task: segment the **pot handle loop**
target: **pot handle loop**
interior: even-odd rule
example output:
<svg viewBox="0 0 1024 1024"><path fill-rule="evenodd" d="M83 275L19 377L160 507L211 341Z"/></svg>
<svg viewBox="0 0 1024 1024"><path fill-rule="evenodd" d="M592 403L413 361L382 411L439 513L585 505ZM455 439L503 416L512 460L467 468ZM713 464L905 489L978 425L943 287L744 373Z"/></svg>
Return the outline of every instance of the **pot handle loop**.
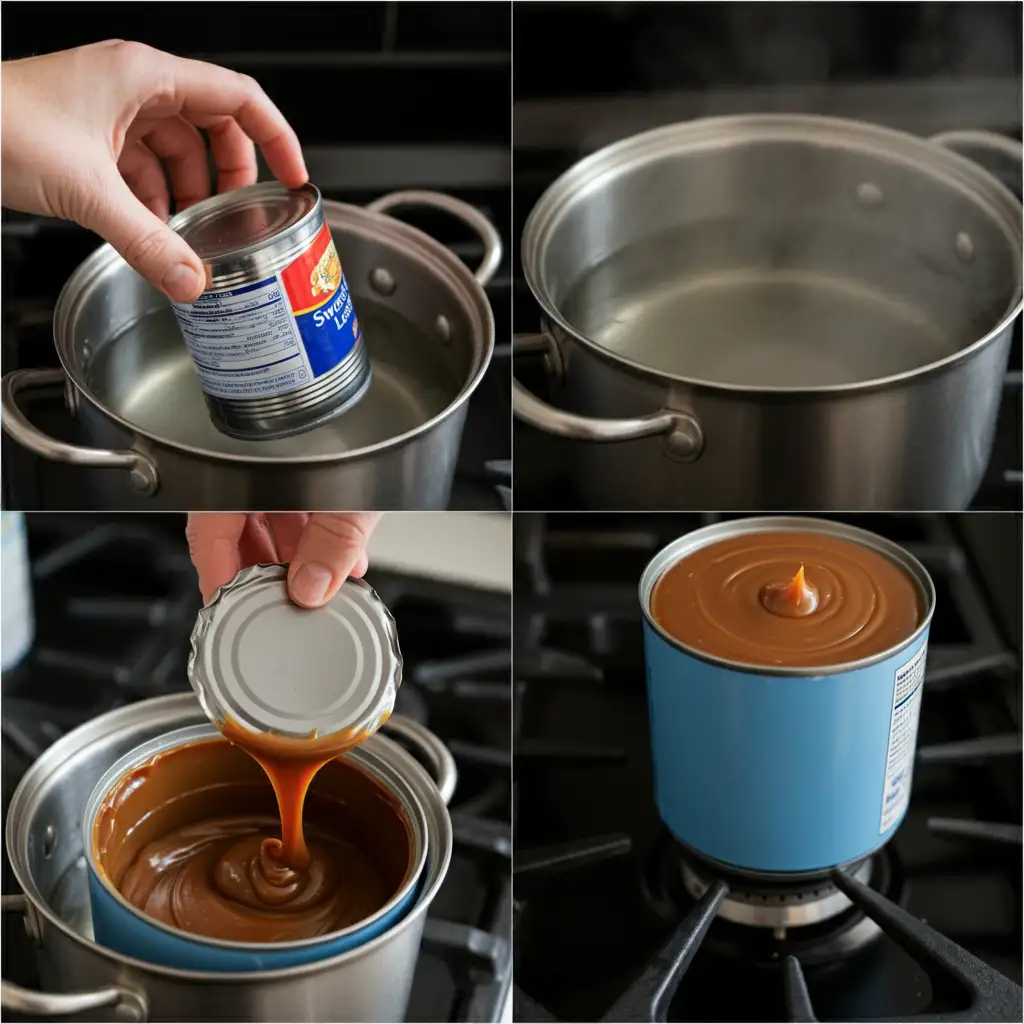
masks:
<svg viewBox="0 0 1024 1024"><path fill-rule="evenodd" d="M1024 162L1024 146L1015 140L992 132L981 130L955 130L932 135L928 141L958 153L964 150L983 150L994 151L1018 163Z"/></svg>
<svg viewBox="0 0 1024 1024"><path fill-rule="evenodd" d="M120 1021L143 1022L148 1019L148 1008L145 998L135 991L116 985L75 992L51 993L34 991L0 979L0 1005L4 1010L44 1018L74 1019L77 1015L108 1008L112 1011L109 1019ZM29 905L25 895L2 896L2 912L16 912L25 914Z"/></svg>
<svg viewBox="0 0 1024 1024"><path fill-rule="evenodd" d="M67 386L68 382L63 369L15 369L2 377L2 429L25 449L45 459L78 466L127 470L133 487L147 497L154 495L159 487L159 479L155 463L145 455L134 450L115 450L83 447L58 440L38 430L28 419L19 407L17 400L20 393L34 389L56 386Z"/></svg>
<svg viewBox="0 0 1024 1024"><path fill-rule="evenodd" d="M457 780L457 768L452 754L439 738L424 726L404 716L394 714L382 727L383 732L392 736L396 740L413 748L415 752L427 762L445 804L449 803L455 791Z"/></svg>
<svg viewBox="0 0 1024 1024"><path fill-rule="evenodd" d="M400 207L420 206L442 211L465 223L477 233L483 243L484 253L481 262L474 275L480 286L486 286L500 266L503 250L501 238L496 228L479 210L467 203L447 194L426 190L404 190L387 194L371 202L366 208L372 212L388 214Z"/></svg>
<svg viewBox="0 0 1024 1024"><path fill-rule="evenodd" d="M605 443L627 441L665 435L666 453L677 461L688 462L698 458L704 446L703 433L697 420L688 413L666 410L634 418L604 419L584 416L555 408L535 396L513 378L513 411L517 418L546 433L569 439ZM513 355L544 355L547 369L556 374L561 373L561 355L555 340L545 333L517 336L513 340Z"/></svg>

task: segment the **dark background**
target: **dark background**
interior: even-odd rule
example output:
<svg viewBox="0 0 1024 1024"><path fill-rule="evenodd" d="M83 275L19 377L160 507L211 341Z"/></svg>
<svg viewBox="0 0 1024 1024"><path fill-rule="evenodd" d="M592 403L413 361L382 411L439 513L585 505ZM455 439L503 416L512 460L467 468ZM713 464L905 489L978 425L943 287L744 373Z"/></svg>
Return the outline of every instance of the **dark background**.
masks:
<svg viewBox="0 0 1024 1024"><path fill-rule="evenodd" d="M514 91L517 99L565 94L607 94L707 87L862 81L888 76L994 77L1019 72L1021 60L1021 3L920 3L747 3L521 3L514 6L516 50Z"/></svg>
<svg viewBox="0 0 1024 1024"><path fill-rule="evenodd" d="M328 142L420 141L435 144L456 140L507 144L510 137L509 96L510 17L508 4L474 3L46 3L12 2L3 4L2 59L18 58L113 38L143 42L176 55L211 61L254 76L290 119L304 146ZM473 73L472 89L466 88L466 74Z"/></svg>

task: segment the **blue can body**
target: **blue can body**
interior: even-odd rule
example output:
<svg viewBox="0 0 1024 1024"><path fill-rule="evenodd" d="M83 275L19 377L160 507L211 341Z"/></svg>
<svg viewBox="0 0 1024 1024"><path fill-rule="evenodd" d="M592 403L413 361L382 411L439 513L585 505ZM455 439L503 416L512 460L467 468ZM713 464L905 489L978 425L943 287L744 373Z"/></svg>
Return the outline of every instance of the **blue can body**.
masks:
<svg viewBox="0 0 1024 1024"><path fill-rule="evenodd" d="M933 593L925 572L922 587L929 596L927 617L921 628L898 650L847 671L755 671L701 657L666 636L646 614L654 580L676 559L662 553L649 567L641 586L646 670L656 803L663 820L675 837L697 853L728 866L757 872L786 873L818 871L859 859L887 842L902 820L909 800ZM782 519L768 521L763 528L778 529ZM799 528L808 529L807 520L787 520Z"/></svg>
<svg viewBox="0 0 1024 1024"><path fill-rule="evenodd" d="M273 970L326 960L364 944L386 931L402 919L415 903L419 887L413 886L399 902L366 926L310 943L296 943L284 948L280 947L217 943L165 929L134 912L114 897L100 881L90 861L88 879L95 942L133 958L168 967L194 971L241 972Z"/></svg>

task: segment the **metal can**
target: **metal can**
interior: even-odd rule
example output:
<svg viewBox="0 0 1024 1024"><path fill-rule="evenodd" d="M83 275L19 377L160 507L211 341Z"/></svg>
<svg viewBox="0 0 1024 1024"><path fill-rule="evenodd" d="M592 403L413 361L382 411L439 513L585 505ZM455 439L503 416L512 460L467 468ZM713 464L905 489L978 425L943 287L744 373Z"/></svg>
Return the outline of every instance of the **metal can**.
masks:
<svg viewBox="0 0 1024 1024"><path fill-rule="evenodd" d="M150 963L183 970L210 972L245 972L275 970L328 960L359 947L396 927L416 904L428 858L428 824L421 801L402 775L389 769L376 753L360 750L349 752L348 763L365 784L386 792L387 798L395 803L395 813L401 815L408 842L408 866L404 877L386 904L368 918L330 934L297 941L269 943L226 941L188 933L150 917L122 897L100 862L95 832L104 803L126 775L145 766L148 771L157 771L160 756L191 744L210 742L225 744L212 725L199 723L147 740L116 761L100 778L87 802L82 823L82 840L87 862L89 900L94 938L103 947ZM248 758L240 753L239 768L248 768ZM232 777L217 777L217 784L232 783Z"/></svg>
<svg viewBox="0 0 1024 1024"><path fill-rule="evenodd" d="M816 873L859 860L885 844L901 823L909 802L929 630L935 606L935 587L923 566L903 548L873 533L838 522L794 517L765 517L724 522L692 532L670 543L649 562L640 579L639 596L644 618L644 645L656 803L664 823L684 846L720 866L761 875ZM870 549L902 567L919 590L922 612L919 625L904 641L871 657L827 667L748 666L684 645L654 622L650 607L655 586L668 569L697 550L738 535L781 531L824 533Z"/></svg>
<svg viewBox="0 0 1024 1024"><path fill-rule="evenodd" d="M171 304L200 379L212 420L223 433L233 437L254 440L279 438L307 431L343 413L364 395L371 384L371 367L342 266L324 216L321 194L311 183L293 191L274 181L237 189L200 202L172 218L169 225L192 247L209 271L211 284L196 302Z"/></svg>
<svg viewBox="0 0 1024 1024"><path fill-rule="evenodd" d="M319 609L304 609L292 603L287 591L287 565L262 564L243 569L231 582L221 587L199 614L192 633L188 677L208 717L222 727L227 721L249 731L305 740L313 736L326 744L333 735L371 735L392 713L402 677L402 661L394 618L372 588L361 579L348 578L329 603Z"/></svg>

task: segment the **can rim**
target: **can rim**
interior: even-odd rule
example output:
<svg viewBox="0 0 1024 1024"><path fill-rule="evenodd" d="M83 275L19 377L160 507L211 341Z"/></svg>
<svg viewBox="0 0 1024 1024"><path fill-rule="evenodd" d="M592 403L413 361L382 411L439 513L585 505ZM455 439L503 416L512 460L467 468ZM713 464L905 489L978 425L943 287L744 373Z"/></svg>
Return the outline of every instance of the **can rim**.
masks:
<svg viewBox="0 0 1024 1024"><path fill-rule="evenodd" d="M248 201L285 195L294 192L306 193L313 201L310 209L262 240L227 250L212 257L200 258L204 265L211 266L247 258L280 241L292 233L300 234L313 222L323 219L322 195L317 186L308 181L296 189L290 189L275 180L241 187L211 196L192 205L178 213L168 222L168 226L188 242L190 241L181 231L200 223L213 223L221 216L246 208Z"/></svg>
<svg viewBox="0 0 1024 1024"><path fill-rule="evenodd" d="M660 638L678 650L703 662L744 674L759 676L816 678L850 673L885 661L912 645L928 632L935 609L936 593L932 578L920 561L900 545L871 531L844 522L811 517L785 516L759 516L721 522L694 530L672 541L653 556L643 570L638 587L638 595L644 619ZM880 652L863 658L834 665L810 666L762 665L717 656L684 643L665 631L650 614L650 600L655 584L667 570L689 554L731 536L769 532L798 532L816 533L845 539L880 554L908 572L925 600L925 612L917 628L904 640Z"/></svg>
<svg viewBox="0 0 1024 1024"><path fill-rule="evenodd" d="M101 776L86 803L82 821L83 848L89 869L120 906L142 922L181 940L217 949L257 955L292 951L354 937L397 908L418 887L427 859L427 834L422 820L423 812L410 787L398 788L354 749L337 759L359 762L359 769L370 775L376 784L385 788L398 799L411 826L413 845L412 863L400 887L384 905L371 915L345 928L312 938L285 942L263 943L222 940L194 934L156 920L129 903L113 885L107 875L96 862L93 840L93 824L101 804L113 786L130 770L158 755L197 742L228 742L212 724L202 723L180 728L148 740L124 754Z"/></svg>

